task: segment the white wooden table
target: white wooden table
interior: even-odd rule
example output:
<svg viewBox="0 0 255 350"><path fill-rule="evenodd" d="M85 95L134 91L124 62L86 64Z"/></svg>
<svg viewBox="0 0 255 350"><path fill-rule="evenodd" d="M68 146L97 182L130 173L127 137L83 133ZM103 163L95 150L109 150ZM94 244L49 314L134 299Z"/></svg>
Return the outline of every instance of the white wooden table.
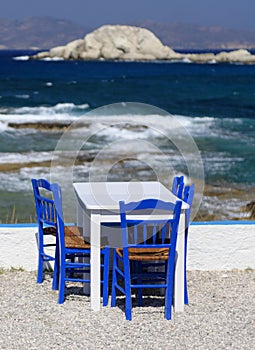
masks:
<svg viewBox="0 0 255 350"><path fill-rule="evenodd" d="M74 183L74 188L77 199L77 224L83 228L86 235L90 235L91 251L91 280L90 287L91 309L98 311L100 310L100 257L101 235L101 223L107 223L120 222L119 207L119 201L123 200L127 202L140 200L148 198L153 198L175 203L178 198L169 190L159 182L154 181L152 182L106 182ZM184 242L185 220L185 210L189 208L188 204L183 201L177 241L177 258L175 272L174 297L174 308L176 312L182 312L184 308Z"/></svg>

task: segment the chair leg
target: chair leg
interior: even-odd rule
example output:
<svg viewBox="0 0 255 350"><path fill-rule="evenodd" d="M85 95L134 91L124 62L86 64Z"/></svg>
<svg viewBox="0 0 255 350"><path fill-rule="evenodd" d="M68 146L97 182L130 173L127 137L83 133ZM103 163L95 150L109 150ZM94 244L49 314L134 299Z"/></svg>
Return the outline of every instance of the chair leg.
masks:
<svg viewBox="0 0 255 350"><path fill-rule="evenodd" d="M172 285L169 285L167 289L166 288L165 303L165 317L167 320L171 320L172 298Z"/></svg>
<svg viewBox="0 0 255 350"><path fill-rule="evenodd" d="M53 277L52 286L52 290L58 290L59 286L59 266L57 262L55 260L54 267Z"/></svg>
<svg viewBox="0 0 255 350"><path fill-rule="evenodd" d="M126 297L126 302L125 300L126 308L125 306L126 311L125 312L126 316L126 320L132 320L132 303L130 281L130 269L129 262L126 262L125 257L124 259L124 285Z"/></svg>
<svg viewBox="0 0 255 350"><path fill-rule="evenodd" d="M188 297L188 288L187 284L186 269L184 273L185 274L184 277L184 301L185 305L188 305L189 302Z"/></svg>
<svg viewBox="0 0 255 350"><path fill-rule="evenodd" d="M108 297L109 293L108 288L109 290L109 264L110 252L110 248L105 248L104 257L103 256L104 261L103 263L104 267L103 276L103 306L107 306L108 302Z"/></svg>
<svg viewBox="0 0 255 350"><path fill-rule="evenodd" d="M126 316L126 320L130 320L131 322L132 318L132 311L131 313L132 307L131 291L130 286L129 288L126 284L125 288L126 292L126 310L125 312Z"/></svg>
<svg viewBox="0 0 255 350"><path fill-rule="evenodd" d="M37 279L37 283L42 283L43 281L43 274L44 262L41 254L39 252L38 265Z"/></svg>
<svg viewBox="0 0 255 350"><path fill-rule="evenodd" d="M37 283L42 283L43 281L43 258L41 252L39 238L39 232L36 232L35 235L36 242L38 250L38 261L37 278Z"/></svg>
<svg viewBox="0 0 255 350"><path fill-rule="evenodd" d="M170 321L172 312L173 293L174 274L174 271L171 266L171 271L168 271L167 282L168 287L166 288L165 297L165 318ZM169 270L169 266L168 264L168 268Z"/></svg>
<svg viewBox="0 0 255 350"><path fill-rule="evenodd" d="M113 262L112 277L112 288L111 303L111 307L115 307L116 305L116 292L117 274L116 268L117 266L117 261L116 252L114 248L113 258Z"/></svg>
<svg viewBox="0 0 255 350"><path fill-rule="evenodd" d="M55 255L54 267L53 276L52 286L52 290L58 290L59 286L59 254L59 249L58 244L56 244Z"/></svg>
<svg viewBox="0 0 255 350"><path fill-rule="evenodd" d="M64 303L65 295L65 277L66 271L65 266L62 265L64 264L61 264L59 276L59 296L58 303L60 304Z"/></svg>

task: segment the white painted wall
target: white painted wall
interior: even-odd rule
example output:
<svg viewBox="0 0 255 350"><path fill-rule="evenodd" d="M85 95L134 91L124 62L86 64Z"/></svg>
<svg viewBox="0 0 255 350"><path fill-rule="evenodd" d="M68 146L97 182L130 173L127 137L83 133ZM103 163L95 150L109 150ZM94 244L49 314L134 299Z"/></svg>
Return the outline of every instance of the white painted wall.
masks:
<svg viewBox="0 0 255 350"><path fill-rule="evenodd" d="M37 270L38 256L37 251L37 247L35 234L37 231L37 227L0 227L0 268L4 268L8 269L12 267L17 268L23 268L29 271L33 271ZM52 253L54 248L50 248Z"/></svg>
<svg viewBox="0 0 255 350"><path fill-rule="evenodd" d="M190 226L189 232L188 251L188 270L223 270L255 268L255 224L200 224L202 225L195 224ZM37 231L36 227L0 227L0 267L8 269L12 267L17 268L22 267L26 270L37 270L37 249L35 235Z"/></svg>
<svg viewBox="0 0 255 350"><path fill-rule="evenodd" d="M189 233L187 270L226 270L251 268L255 269L255 224L235 224L199 225L195 224L190 226Z"/></svg>

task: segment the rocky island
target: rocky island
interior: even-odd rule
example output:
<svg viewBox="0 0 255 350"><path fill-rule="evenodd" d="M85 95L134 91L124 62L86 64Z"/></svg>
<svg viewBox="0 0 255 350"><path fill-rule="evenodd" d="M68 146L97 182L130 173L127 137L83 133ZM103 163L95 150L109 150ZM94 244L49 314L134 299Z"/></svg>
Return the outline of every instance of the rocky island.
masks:
<svg viewBox="0 0 255 350"><path fill-rule="evenodd" d="M54 47L48 51L43 51L31 56L30 59L52 59L77 60L109 60L132 61L153 61L157 60L174 61L184 61L198 63L221 63L228 62L248 64L255 64L255 56L245 49L240 49L227 52L223 51L217 54L211 53L205 53L195 54L189 53L185 54L177 52L162 43L152 32L147 29L133 26L121 25L105 25L88 34L83 39L79 39L69 42L67 45Z"/></svg>

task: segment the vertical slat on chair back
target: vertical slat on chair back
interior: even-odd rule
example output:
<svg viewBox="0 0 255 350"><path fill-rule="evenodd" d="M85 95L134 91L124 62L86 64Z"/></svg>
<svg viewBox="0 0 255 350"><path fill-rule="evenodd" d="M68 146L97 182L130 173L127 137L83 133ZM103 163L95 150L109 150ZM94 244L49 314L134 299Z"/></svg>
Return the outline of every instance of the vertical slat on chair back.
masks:
<svg viewBox="0 0 255 350"><path fill-rule="evenodd" d="M128 236L127 245L136 245L140 244L144 245L160 243L164 244L165 240L170 237L170 228L169 224L165 220L161 221L161 220L154 221L150 220L139 221L131 220L127 220L127 234ZM160 232L160 242L159 239L159 234ZM165 233L168 232L168 235ZM172 222L172 218L170 221Z"/></svg>
<svg viewBox="0 0 255 350"><path fill-rule="evenodd" d="M64 223L62 205L62 193L61 188L58 184L54 183L52 186L52 189L55 206L56 220L57 229L58 235L58 239L60 250L60 255L63 260L65 256L65 246L64 227Z"/></svg>
<svg viewBox="0 0 255 350"><path fill-rule="evenodd" d="M52 198L52 192L51 185L47 180L43 179L32 179L32 183L33 187L35 200L36 204L36 208L38 219L38 223L43 225L56 226L56 220L55 207L54 202ZM49 196L43 196L41 193L42 189L47 191Z"/></svg>
<svg viewBox="0 0 255 350"><path fill-rule="evenodd" d="M40 197L39 196L40 208L40 219L42 223L49 225L54 225L56 224L56 220L55 209L54 201L46 198Z"/></svg>

